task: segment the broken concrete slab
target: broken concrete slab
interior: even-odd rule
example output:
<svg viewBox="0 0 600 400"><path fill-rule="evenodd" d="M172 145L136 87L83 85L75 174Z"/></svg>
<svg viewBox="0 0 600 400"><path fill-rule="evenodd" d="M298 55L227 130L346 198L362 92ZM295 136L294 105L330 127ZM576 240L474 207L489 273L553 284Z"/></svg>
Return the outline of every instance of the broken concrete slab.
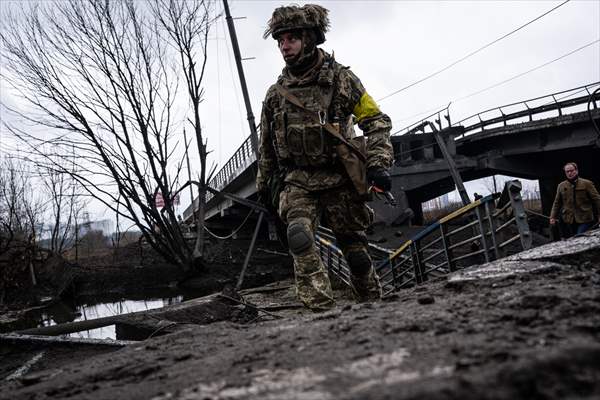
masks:
<svg viewBox="0 0 600 400"><path fill-rule="evenodd" d="M600 230L596 230L564 241L551 243L516 254L485 264L469 267L454 273L448 276L448 282L455 282L482 279L500 278L520 274L548 272L562 268L567 268L572 265L582 265L589 262L600 264Z"/></svg>

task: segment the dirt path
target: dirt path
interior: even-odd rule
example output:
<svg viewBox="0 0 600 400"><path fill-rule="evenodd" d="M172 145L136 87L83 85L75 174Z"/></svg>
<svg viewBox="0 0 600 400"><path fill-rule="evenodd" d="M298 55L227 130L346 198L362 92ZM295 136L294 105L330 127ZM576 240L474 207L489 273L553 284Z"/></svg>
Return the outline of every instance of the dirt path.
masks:
<svg viewBox="0 0 600 400"><path fill-rule="evenodd" d="M243 324L220 322L204 326L193 326L185 330L75 362L63 363L53 369L48 364L36 380L1 381L1 399L118 399L470 399L600 399L600 230L586 236L545 246L481 267L470 268L443 279L401 292L389 301L357 305L341 305L327 313L313 314L298 310L287 311L282 319Z"/></svg>

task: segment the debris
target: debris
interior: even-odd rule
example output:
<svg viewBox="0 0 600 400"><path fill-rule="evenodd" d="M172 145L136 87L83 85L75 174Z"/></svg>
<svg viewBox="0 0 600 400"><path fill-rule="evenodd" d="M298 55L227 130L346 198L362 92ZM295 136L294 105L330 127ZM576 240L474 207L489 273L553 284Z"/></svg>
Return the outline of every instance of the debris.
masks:
<svg viewBox="0 0 600 400"><path fill-rule="evenodd" d="M430 295L425 295L417 298L417 302L422 305L433 304L435 301L434 297Z"/></svg>

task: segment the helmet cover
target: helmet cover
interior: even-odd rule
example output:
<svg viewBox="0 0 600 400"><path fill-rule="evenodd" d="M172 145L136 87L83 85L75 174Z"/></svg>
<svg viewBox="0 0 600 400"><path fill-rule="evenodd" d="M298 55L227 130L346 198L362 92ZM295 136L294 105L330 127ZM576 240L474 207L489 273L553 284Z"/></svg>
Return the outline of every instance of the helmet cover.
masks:
<svg viewBox="0 0 600 400"><path fill-rule="evenodd" d="M301 7L296 5L284 6L275 9L270 20L268 22L268 27L262 36L266 39L270 34L275 40L281 34L288 31L301 30L313 30L317 35L317 45L325 42L325 34L328 30L330 25L328 15L328 10L321 6L313 4L307 4Z"/></svg>

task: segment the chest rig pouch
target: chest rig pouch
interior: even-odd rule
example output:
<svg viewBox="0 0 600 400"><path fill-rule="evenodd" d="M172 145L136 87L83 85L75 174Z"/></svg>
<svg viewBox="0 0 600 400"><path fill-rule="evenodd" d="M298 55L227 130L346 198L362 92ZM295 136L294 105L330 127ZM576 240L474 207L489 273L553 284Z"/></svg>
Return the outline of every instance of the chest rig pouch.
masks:
<svg viewBox="0 0 600 400"><path fill-rule="evenodd" d="M316 82L312 82L307 85L290 86L286 88L289 92L302 101L306 109L302 109L286 100L284 96L279 96L279 105L274 114L272 129L275 135L277 152L280 160L301 168L306 167L321 167L334 164L336 154L330 135L323 131L323 127L328 121L328 110L333 91L334 71L327 59L321 68ZM306 110L313 112L320 117L317 122Z"/></svg>

